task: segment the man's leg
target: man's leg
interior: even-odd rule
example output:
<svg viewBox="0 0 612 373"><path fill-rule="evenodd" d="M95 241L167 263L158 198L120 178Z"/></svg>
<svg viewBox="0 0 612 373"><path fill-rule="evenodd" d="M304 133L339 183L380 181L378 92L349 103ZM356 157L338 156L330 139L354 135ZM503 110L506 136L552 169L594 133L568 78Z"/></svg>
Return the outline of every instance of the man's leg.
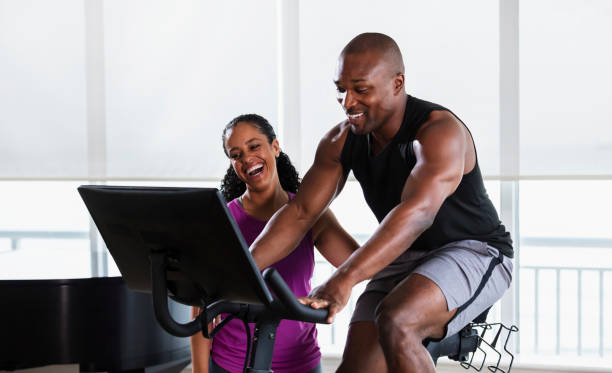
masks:
<svg viewBox="0 0 612 373"><path fill-rule="evenodd" d="M450 321L457 309L448 310L446 299L442 291L435 282L420 274L411 274L398 285L388 296L384 298L377 310L376 327L378 337L388 368L390 372L435 372L434 364L422 341L428 337L439 338L444 337L446 323Z"/></svg>
<svg viewBox="0 0 612 373"><path fill-rule="evenodd" d="M358 299L352 316L342 360L337 372L344 373L364 372L383 373L387 373L387 368L384 357L378 338L375 322L375 311L381 301L394 287L394 283L388 283L377 281L372 281Z"/></svg>
<svg viewBox="0 0 612 373"><path fill-rule="evenodd" d="M349 330L341 364L336 372L338 373L370 372L375 373L387 373L387 368L382 350L379 342L375 322L363 321L351 323Z"/></svg>
<svg viewBox="0 0 612 373"><path fill-rule="evenodd" d="M484 242L466 240L448 244L427 254L427 259L417 253L412 257L404 256L402 264L406 269L401 273L413 273L406 277L397 271L397 266L389 273L378 273L378 278L371 281L357 302L340 371L345 372L365 371L380 372L406 372L434 372L433 363L427 351L421 344L425 338L442 338L455 333L499 299L509 286L512 276L512 261L506 257L501 265L496 265L490 277L485 273L499 253ZM483 282L484 288L469 306L455 316L457 309L468 302ZM379 344L371 342L378 337Z"/></svg>
<svg viewBox="0 0 612 373"><path fill-rule="evenodd" d="M501 265L498 259L499 251L483 242L468 240L450 243L435 251L391 291L382 301L376 313L376 321L379 338L390 372L434 372L433 362L421 342L427 338L444 338L457 332L500 298L510 285L512 274L512 264L510 259L504 257Z"/></svg>

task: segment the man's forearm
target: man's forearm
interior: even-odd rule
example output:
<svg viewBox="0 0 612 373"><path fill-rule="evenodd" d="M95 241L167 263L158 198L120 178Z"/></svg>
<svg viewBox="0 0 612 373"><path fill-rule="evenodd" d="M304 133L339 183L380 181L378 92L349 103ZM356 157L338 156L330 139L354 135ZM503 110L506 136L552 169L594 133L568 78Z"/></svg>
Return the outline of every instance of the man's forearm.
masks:
<svg viewBox="0 0 612 373"><path fill-rule="evenodd" d="M418 236L432 224L433 216L427 209L417 208L408 208L400 205L391 211L385 218L379 227L368 241L361 247L343 264L337 270L335 275L354 285L373 276L392 262L414 243Z"/></svg>
<svg viewBox="0 0 612 373"><path fill-rule="evenodd" d="M251 253L257 266L261 270L266 268L289 255L298 244L316 219L306 216L298 211L298 208L292 203L288 203L276 212L266 225L262 232L250 247Z"/></svg>

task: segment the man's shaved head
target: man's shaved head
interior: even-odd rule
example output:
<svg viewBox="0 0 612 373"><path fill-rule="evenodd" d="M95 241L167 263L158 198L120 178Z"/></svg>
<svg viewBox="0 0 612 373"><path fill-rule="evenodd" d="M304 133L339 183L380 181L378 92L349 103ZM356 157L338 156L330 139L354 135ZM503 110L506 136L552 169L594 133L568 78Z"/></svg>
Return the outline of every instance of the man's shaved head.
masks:
<svg viewBox="0 0 612 373"><path fill-rule="evenodd" d="M360 135L387 128L389 133L397 130L402 121L407 98L404 85L404 66L401 52L393 39L386 35L379 33L365 33L357 36L350 41L340 54L334 80L337 92L337 99L347 116L353 133Z"/></svg>
<svg viewBox="0 0 612 373"><path fill-rule="evenodd" d="M402 54L396 42L390 37L381 33L362 33L351 40L343 49L340 56L344 57L351 54L376 53L388 65L390 69L394 70L393 73L399 73L404 74L404 66Z"/></svg>

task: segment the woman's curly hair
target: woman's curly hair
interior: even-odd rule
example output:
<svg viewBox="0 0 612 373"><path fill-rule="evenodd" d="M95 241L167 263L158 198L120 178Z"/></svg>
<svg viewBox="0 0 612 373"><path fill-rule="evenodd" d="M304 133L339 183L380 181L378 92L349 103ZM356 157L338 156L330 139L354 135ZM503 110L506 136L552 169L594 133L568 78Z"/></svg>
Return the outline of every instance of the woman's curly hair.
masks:
<svg viewBox="0 0 612 373"><path fill-rule="evenodd" d="M300 178L288 155L281 151L279 155L276 159L276 166L281 186L284 190L292 193L296 193L300 184ZM239 122L246 122L255 126L260 132L266 136L270 144L277 138L273 128L265 118L256 114L243 114L231 120L225 127L222 134L222 139L223 149L226 155L229 156L225 148L224 143L227 131L234 128ZM227 170L220 187L221 192L226 201L230 201L242 195L246 190L246 185L238 176L230 164Z"/></svg>

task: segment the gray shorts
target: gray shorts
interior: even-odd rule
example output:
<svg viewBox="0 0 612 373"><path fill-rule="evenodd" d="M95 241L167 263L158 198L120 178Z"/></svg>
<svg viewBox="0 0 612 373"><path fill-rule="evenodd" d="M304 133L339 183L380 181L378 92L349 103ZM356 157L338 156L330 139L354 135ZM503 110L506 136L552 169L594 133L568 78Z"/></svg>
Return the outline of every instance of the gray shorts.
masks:
<svg viewBox="0 0 612 373"><path fill-rule="evenodd" d="M376 309L381 300L397 285L410 274L415 273L425 276L436 283L442 291L446 299L448 311L459 308L460 310L447 326L446 337L456 333L500 299L511 283L513 267L512 259L502 255L502 262L492 268L489 278L485 278L492 261L496 261L499 256L498 250L484 242L473 240L464 240L447 244L435 250L427 252L416 252L406 251L397 259L374 276L358 300L352 317L351 322L367 321L374 322ZM477 296L473 297L482 282L482 287ZM460 307L467 304L465 308Z"/></svg>

